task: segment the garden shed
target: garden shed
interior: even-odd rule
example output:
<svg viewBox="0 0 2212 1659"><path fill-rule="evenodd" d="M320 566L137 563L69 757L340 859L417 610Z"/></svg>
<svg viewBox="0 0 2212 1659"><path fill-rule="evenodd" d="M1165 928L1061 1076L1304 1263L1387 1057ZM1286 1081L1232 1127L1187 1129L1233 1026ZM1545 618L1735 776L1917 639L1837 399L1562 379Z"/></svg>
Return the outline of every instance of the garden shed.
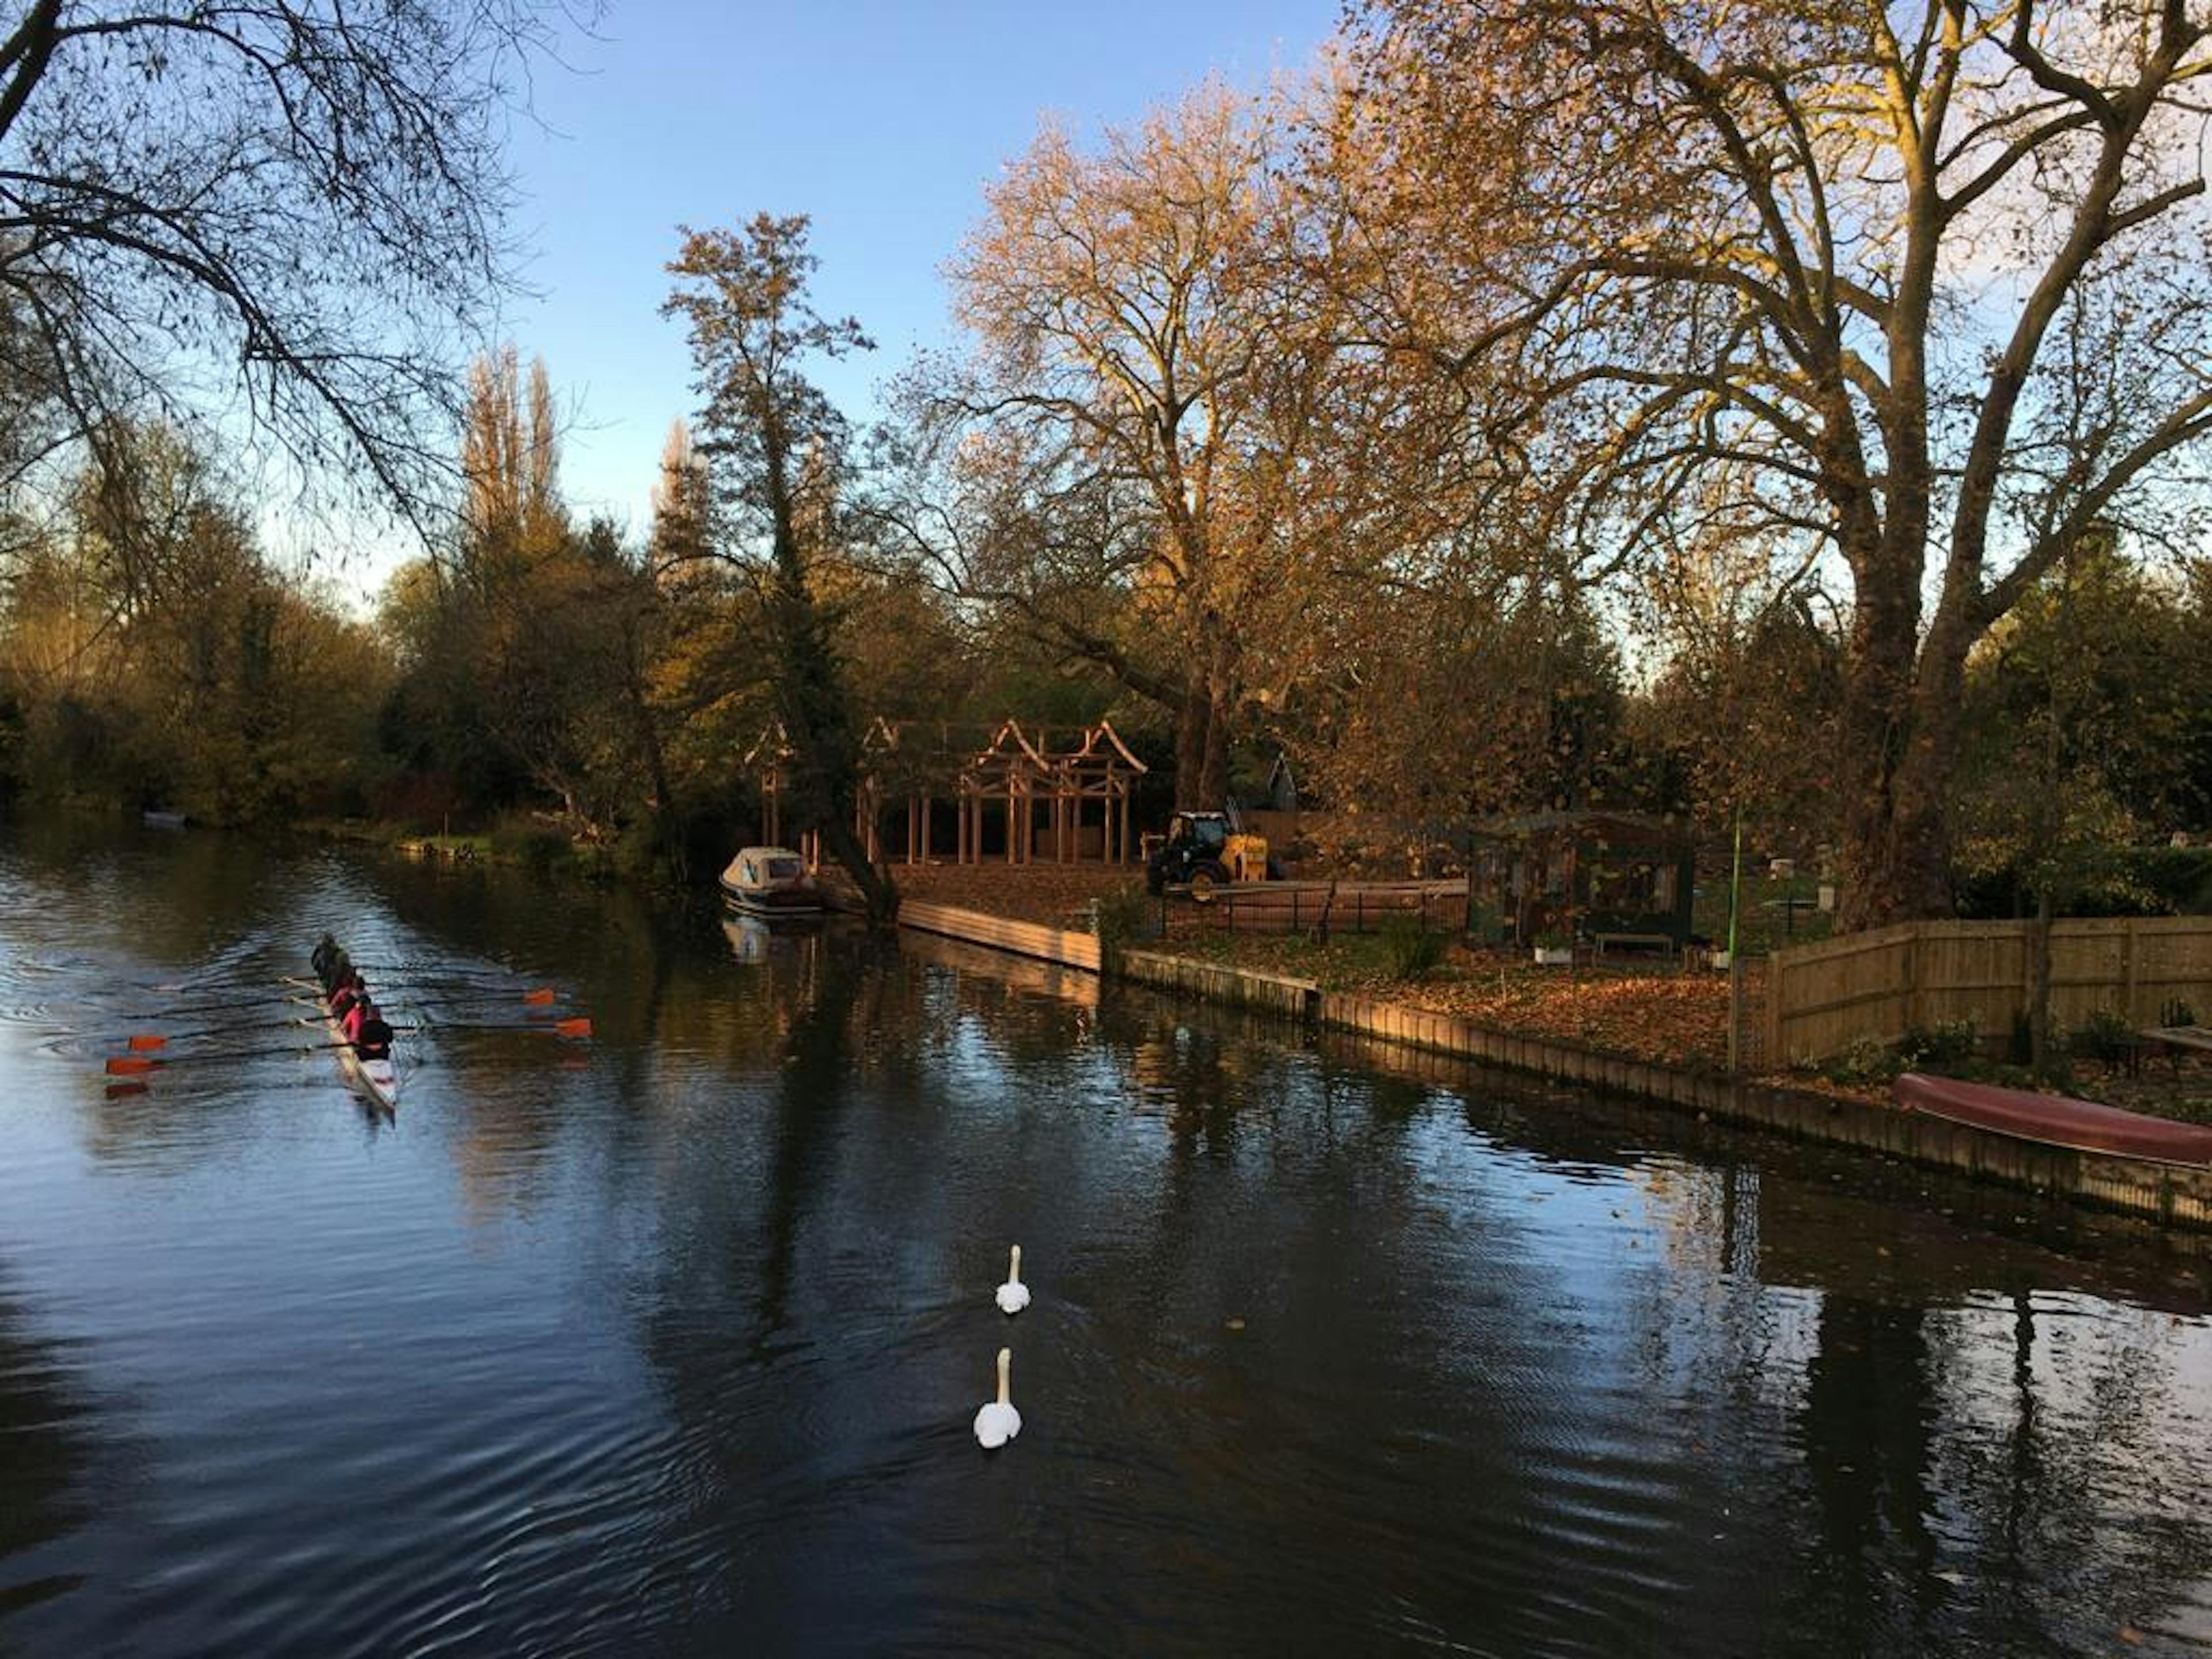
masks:
<svg viewBox="0 0 2212 1659"><path fill-rule="evenodd" d="M1692 933L1693 840L1686 823L1670 817L1622 811L1587 810L1545 811L1486 821L1476 827L1469 868L1469 915L1519 944L1579 939L1600 946L1638 945L1680 950Z"/></svg>

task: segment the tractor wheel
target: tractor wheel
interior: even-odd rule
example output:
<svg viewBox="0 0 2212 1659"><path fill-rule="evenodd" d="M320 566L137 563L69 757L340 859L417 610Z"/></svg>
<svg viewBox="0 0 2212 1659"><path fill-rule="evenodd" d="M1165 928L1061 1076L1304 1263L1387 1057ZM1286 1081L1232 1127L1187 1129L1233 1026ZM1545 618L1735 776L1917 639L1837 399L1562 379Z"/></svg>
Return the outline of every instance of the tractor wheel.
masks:
<svg viewBox="0 0 2212 1659"><path fill-rule="evenodd" d="M1227 874L1218 863L1207 862L1193 868L1189 880L1189 891L1194 901L1201 904L1214 901L1218 887L1227 883Z"/></svg>

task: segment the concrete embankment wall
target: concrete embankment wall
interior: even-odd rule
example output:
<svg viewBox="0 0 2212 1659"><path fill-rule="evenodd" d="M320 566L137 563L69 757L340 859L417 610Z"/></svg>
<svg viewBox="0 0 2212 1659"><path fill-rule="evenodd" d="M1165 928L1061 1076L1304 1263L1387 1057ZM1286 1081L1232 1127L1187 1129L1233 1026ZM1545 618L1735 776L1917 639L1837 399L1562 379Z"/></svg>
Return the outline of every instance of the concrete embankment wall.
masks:
<svg viewBox="0 0 2212 1659"><path fill-rule="evenodd" d="M1117 976L1167 992L1264 1011L1307 1023L1314 1018L1314 1000L1319 993L1317 985L1305 980L1268 975L1158 952L1126 951L1117 964Z"/></svg>
<svg viewBox="0 0 2212 1659"><path fill-rule="evenodd" d="M1155 951L1126 951L1120 956L1116 976L1169 993L1260 1010L1297 1021L1672 1105L1723 1121L1751 1125L1809 1139L1846 1145L2081 1200L2177 1225L2212 1229L2212 1170L2039 1146L1855 1098L1658 1065L1568 1042L1496 1030L1458 1017L1416 1009L1362 995L1324 991L1313 981L1254 972ZM951 907L908 902L901 909L900 924L1094 972L1100 971L1099 941L1089 935L1042 927Z"/></svg>
<svg viewBox="0 0 2212 1659"><path fill-rule="evenodd" d="M899 925L1097 974L1101 963L1100 942L1094 935L1051 928L947 905L907 900L901 903L897 917Z"/></svg>

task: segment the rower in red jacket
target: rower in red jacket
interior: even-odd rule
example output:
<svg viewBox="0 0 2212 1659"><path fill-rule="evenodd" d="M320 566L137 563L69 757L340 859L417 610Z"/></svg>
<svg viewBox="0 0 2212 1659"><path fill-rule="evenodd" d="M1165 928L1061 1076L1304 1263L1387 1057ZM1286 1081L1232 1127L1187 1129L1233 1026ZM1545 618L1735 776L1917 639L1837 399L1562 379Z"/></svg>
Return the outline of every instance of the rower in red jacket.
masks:
<svg viewBox="0 0 2212 1659"><path fill-rule="evenodd" d="M373 1001L364 997L354 1011L349 1037L357 1054L364 1060L388 1058L392 1035L392 1028L383 1018Z"/></svg>
<svg viewBox="0 0 2212 1659"><path fill-rule="evenodd" d="M334 988L329 999L331 1014L343 1024L356 1004L367 997L367 988L356 972L349 969L347 976Z"/></svg>

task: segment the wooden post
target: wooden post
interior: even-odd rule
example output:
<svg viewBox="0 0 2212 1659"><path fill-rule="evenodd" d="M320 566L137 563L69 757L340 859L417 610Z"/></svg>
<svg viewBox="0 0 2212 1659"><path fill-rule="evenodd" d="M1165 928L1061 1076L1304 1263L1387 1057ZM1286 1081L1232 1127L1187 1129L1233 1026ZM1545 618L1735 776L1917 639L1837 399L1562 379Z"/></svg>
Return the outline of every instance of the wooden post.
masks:
<svg viewBox="0 0 2212 1659"><path fill-rule="evenodd" d="M1919 1025L1919 953L1920 933L1916 924L1906 936L1904 980L1904 1028L1909 1031Z"/></svg>
<svg viewBox="0 0 2212 1659"><path fill-rule="evenodd" d="M1742 964L1740 953L1731 951L1729 959L1729 1015L1727 1045L1727 1069L1731 1075L1740 1074L1742 1068L1742 1033L1745 1002Z"/></svg>
<svg viewBox="0 0 2212 1659"><path fill-rule="evenodd" d="M1781 1028L1784 974L1780 958L1775 953L1769 953L1766 965L1766 993L1765 1000L1763 1024L1765 1060L1768 1066L1777 1067L1789 1064L1793 1057L1784 1052ZM1730 951L1730 964L1733 970L1735 953Z"/></svg>

